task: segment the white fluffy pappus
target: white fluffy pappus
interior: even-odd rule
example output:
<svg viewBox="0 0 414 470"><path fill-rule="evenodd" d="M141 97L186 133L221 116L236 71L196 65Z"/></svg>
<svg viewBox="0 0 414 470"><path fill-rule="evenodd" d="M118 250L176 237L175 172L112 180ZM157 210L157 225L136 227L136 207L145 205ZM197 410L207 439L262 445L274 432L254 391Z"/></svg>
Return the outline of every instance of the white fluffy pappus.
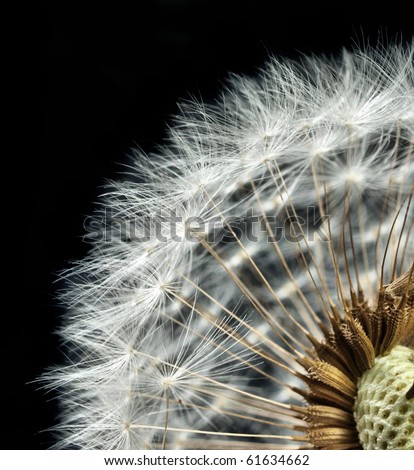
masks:
<svg viewBox="0 0 414 470"><path fill-rule="evenodd" d="M64 274L67 315L60 332L70 364L44 374L49 387L58 390L63 413L56 430L62 434L57 446L92 449L179 448L277 449L282 448L357 448L362 444L349 437L326 444L309 431L308 405L334 406L331 402L306 394L306 360L312 347L328 340L331 326L347 316L354 295L374 309L379 289L411 269L414 257L414 218L412 202L414 174L414 44L343 52L340 58L310 57L296 63L272 58L257 78L231 76L228 87L215 104L184 103L170 130L168 143L156 154L147 156L135 151L130 181L112 183L96 216L100 235L89 255ZM337 401L341 412L352 414L341 394Z"/></svg>

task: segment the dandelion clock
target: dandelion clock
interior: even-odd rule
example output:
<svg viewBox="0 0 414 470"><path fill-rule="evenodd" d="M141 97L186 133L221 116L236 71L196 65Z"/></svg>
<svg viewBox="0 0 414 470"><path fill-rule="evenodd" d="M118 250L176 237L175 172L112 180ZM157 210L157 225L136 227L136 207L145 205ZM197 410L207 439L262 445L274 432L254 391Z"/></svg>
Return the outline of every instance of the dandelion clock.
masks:
<svg viewBox="0 0 414 470"><path fill-rule="evenodd" d="M110 184L93 219L93 250L63 275L65 288L62 297L67 309L60 333L66 347L67 363L46 373L47 384L58 391L63 412L59 426L59 447L91 449L414 449L414 49L412 44L349 50L333 58L312 56L297 61L270 59L254 77L231 76L218 99L209 105L197 100L180 104L180 115L171 123L168 140L156 153L147 155L137 150L125 176Z"/></svg>

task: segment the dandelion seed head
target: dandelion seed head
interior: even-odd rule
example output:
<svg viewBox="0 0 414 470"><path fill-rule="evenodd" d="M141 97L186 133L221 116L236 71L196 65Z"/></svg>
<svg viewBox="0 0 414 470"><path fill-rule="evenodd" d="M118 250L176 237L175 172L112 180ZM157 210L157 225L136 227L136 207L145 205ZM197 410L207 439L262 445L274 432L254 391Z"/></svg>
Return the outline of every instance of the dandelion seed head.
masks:
<svg viewBox="0 0 414 470"><path fill-rule="evenodd" d="M272 58L257 77L231 76L226 90L213 105L193 101L180 104L180 114L172 123L166 145L150 156L134 151L130 180L111 183L96 215L100 235L87 258L65 273L66 289L62 296L69 309L61 333L67 349L68 364L45 375L50 387L58 391L65 412L58 429L62 434L61 446L88 448L218 448L249 449L310 448L332 449L381 448L383 437L367 438L358 407L361 384L383 358L392 357L401 346L412 352L414 343L413 281L414 237L413 185L414 177L414 89L413 44L343 52L339 58L307 57L299 63ZM395 449L412 444L397 437Z"/></svg>

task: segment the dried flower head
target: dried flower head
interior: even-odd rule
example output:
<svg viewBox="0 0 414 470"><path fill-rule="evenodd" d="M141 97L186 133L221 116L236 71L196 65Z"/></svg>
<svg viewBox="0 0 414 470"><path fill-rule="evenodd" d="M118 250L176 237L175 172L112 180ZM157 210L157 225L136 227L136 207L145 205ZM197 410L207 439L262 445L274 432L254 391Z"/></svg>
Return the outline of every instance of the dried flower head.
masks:
<svg viewBox="0 0 414 470"><path fill-rule="evenodd" d="M414 46L402 46L346 52L338 59L311 57L299 63L273 59L257 78L232 76L229 86L217 103L209 106L196 102L183 104L169 135L168 144L156 155L136 154L130 180L113 183L94 222L94 237L99 222L102 234L89 256L66 273L67 322L61 330L71 363L48 374L49 382L60 390L63 410L61 447L95 448L275 449L284 448L350 449L414 449L414 215L412 198L414 187Z"/></svg>

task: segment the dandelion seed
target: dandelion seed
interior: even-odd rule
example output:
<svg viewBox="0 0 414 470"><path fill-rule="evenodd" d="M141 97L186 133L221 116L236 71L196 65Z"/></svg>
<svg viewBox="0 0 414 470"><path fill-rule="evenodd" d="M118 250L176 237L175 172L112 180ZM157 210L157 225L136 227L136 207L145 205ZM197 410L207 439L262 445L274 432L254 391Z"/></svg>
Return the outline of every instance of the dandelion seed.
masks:
<svg viewBox="0 0 414 470"><path fill-rule="evenodd" d="M271 61L258 79L231 77L229 88L214 106L186 102L170 133L169 144L157 155L137 155L132 171L144 175L145 183L116 182L105 197L104 209L110 208L119 224L101 228L106 235L87 258L66 274L67 321L61 332L72 364L47 374L48 385L59 390L65 414L58 429L64 434L59 446L87 448L320 449L414 449L414 183L414 46L401 46L344 53L340 59L309 58L300 63ZM131 236L149 232L151 236L145 240ZM172 226L164 212L177 218ZM128 238L119 227L128 227Z"/></svg>

